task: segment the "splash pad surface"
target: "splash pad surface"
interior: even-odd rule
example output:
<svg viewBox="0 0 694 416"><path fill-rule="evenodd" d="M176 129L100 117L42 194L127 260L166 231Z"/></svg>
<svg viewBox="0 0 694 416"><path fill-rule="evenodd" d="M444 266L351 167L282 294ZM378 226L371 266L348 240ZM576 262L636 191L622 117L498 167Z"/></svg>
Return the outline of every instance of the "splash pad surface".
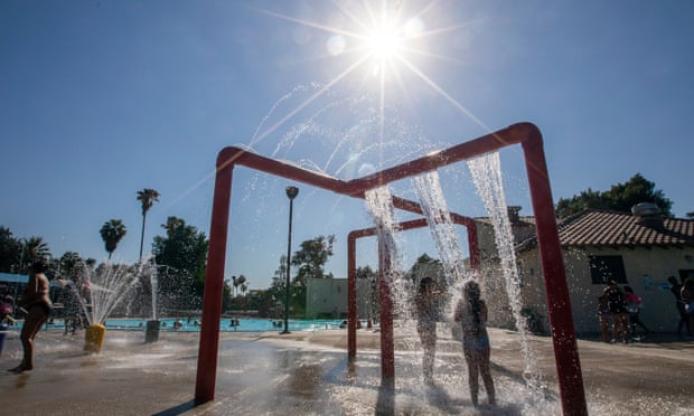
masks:
<svg viewBox="0 0 694 416"><path fill-rule="evenodd" d="M351 368L345 354L346 330L298 332L282 338L276 333L221 333L220 342L217 400L193 408L190 386L193 382L197 347L197 333L162 333L159 344L143 344L142 333L131 331L112 331L102 353L97 356L81 352L83 334L64 336L57 331L40 332L37 344L36 370L18 376L4 371L0 372L0 409L7 414L47 414L59 416L80 414L197 415L215 416L249 414L321 414L374 415L379 404L384 414L478 415L555 415L561 411L556 390L549 391L546 407L535 412L523 410L526 390L520 376L522 366L518 334L491 329L493 370L498 381L499 407L475 409L470 404L459 342L443 336L436 366L442 380L432 389L424 389L415 367L398 368L398 383L391 403L380 387L378 334L359 330L359 358ZM694 347L691 343L671 342L667 344L609 345L599 342L579 341L586 375L590 380L586 391L590 414L601 416L632 416L662 414L678 416L690 415L694 405L689 377L694 371ZM538 364L550 375L553 367L551 339L533 337L532 341L543 358ZM21 347L16 333L8 337L0 362L5 369L21 356ZM415 352L399 349L409 334L396 335L396 358L405 359ZM392 413L382 408L394 404Z"/></svg>
<svg viewBox="0 0 694 416"><path fill-rule="evenodd" d="M213 400L216 380L219 328L231 194L232 174L235 165L241 165L357 198L367 198L367 192L401 179L434 171L442 167L489 153L514 144L520 144L523 150L529 183L544 276L562 409L564 415L585 415L587 410L565 271L563 263L541 134L537 127L529 123L518 123L507 128L358 179L345 181L252 153L240 148L230 147L223 149L218 156L204 295L203 324L200 338L195 399L198 404ZM393 301L387 278L382 278L380 286L381 378L384 385L392 385L395 377L395 362L393 338ZM391 263L386 253L381 253L379 267L382 277L391 274ZM391 207L412 211L412 202L389 197L387 202Z"/></svg>

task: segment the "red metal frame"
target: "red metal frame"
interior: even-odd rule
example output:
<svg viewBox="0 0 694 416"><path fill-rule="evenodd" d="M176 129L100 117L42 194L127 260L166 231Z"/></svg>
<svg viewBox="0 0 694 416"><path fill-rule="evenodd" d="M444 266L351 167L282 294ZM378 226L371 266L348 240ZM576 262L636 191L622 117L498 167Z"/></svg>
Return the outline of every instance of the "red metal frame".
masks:
<svg viewBox="0 0 694 416"><path fill-rule="evenodd" d="M354 230L349 233L347 238L348 264L348 360L353 361L356 357L357 345L356 341L357 325L357 299L356 276L356 239L377 235L377 227L372 227L364 229ZM477 226L473 219L454 213L449 214L453 223L464 225L467 229L470 265L474 269L478 268L480 261L480 255L477 236ZM398 229L401 231L425 227L428 225L426 218L420 218L415 220L405 221L398 224ZM382 351L382 357L389 354L389 352ZM382 269L379 258L379 270Z"/></svg>
<svg viewBox="0 0 694 416"><path fill-rule="evenodd" d="M520 144L523 150L536 225L536 230L544 277L562 407L564 415L586 415L587 411L582 377L569 296L555 216L541 133L532 123L518 123L498 131L359 179L344 181L287 163L274 160L234 147L228 147L221 150L218 156L203 304L203 311L197 373L195 400L198 404L214 399L223 284L233 167L240 165L363 199L366 191L406 177L422 174L461 161L492 152L511 145ZM387 279L381 279L380 295L382 319L392 313L392 301ZM390 318L381 322L382 351L393 350L392 325L388 325ZM382 373L384 380L392 382L394 363L391 356L387 361L382 360ZM395 207L414 212L415 202L393 198ZM381 252L381 273L388 272L390 268L387 253Z"/></svg>

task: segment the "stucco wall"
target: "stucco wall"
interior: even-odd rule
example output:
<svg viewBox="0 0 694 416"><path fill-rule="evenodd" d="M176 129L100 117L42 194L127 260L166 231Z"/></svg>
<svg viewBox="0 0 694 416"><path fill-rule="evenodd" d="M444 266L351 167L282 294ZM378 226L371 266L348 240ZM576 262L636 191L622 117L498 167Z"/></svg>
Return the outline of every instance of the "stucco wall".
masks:
<svg viewBox="0 0 694 416"><path fill-rule="evenodd" d="M480 280L484 298L487 303L489 311L489 324L494 327L511 328L515 326L507 294L505 278L499 263L498 252L496 246L493 225L487 220L477 220L478 241L481 257L481 273ZM523 221L511 225L515 243L525 240L534 233L535 228L533 224ZM542 303L544 306L544 297Z"/></svg>
<svg viewBox="0 0 694 416"><path fill-rule="evenodd" d="M652 330L663 332L675 331L679 317L675 308L673 296L666 285L668 276L675 275L679 280L679 270L694 270L694 248L688 247L678 248L637 248L599 248L565 249L563 253L571 297L573 315L577 333L590 333L599 331L596 317L597 301L605 286L601 284L592 284L588 256L620 255L623 259L628 284L644 301L640 319ZM519 269L521 274L523 299L525 305L535 309L547 319L547 313L544 286L537 248L519 254Z"/></svg>
<svg viewBox="0 0 694 416"><path fill-rule="evenodd" d="M332 279L307 279L306 304L306 312L307 318L314 318L321 314L330 314L337 318L346 316L347 310L347 298L348 282L346 278L336 278ZM367 299L370 299L371 293L371 283L364 279L357 279L357 301L358 315L359 319L366 319L368 316Z"/></svg>

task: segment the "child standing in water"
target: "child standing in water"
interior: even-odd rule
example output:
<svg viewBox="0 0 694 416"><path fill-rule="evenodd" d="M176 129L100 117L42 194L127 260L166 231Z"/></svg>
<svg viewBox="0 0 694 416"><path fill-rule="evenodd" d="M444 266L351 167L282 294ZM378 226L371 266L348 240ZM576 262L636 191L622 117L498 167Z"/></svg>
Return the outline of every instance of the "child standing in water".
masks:
<svg viewBox="0 0 694 416"><path fill-rule="evenodd" d="M46 264L40 260L32 264L30 272L30 278L21 300L20 306L24 308L28 313L24 321L21 332L21 340L24 354L23 359L20 365L10 370L11 372L19 373L33 369L33 342L37 333L48 318L50 313L52 304L49 298L49 283L44 273L46 269Z"/></svg>
<svg viewBox="0 0 694 416"><path fill-rule="evenodd" d="M437 339L436 330L438 299L439 294L435 289L436 285L433 279L429 277L424 277L420 282L419 290L415 298L415 304L417 316L417 329L424 352L423 357L423 372L425 384L433 384L433 374Z"/></svg>
<svg viewBox="0 0 694 416"><path fill-rule="evenodd" d="M479 285L473 281L468 281L463 288L463 298L459 301L455 311L454 320L462 323L463 341L463 349L468 368L469 383L471 398L474 406L478 407L478 393L479 389L478 376L480 372L484 382L489 404L496 405L494 385L490 370L490 343L486 327L487 317L487 307L481 296Z"/></svg>

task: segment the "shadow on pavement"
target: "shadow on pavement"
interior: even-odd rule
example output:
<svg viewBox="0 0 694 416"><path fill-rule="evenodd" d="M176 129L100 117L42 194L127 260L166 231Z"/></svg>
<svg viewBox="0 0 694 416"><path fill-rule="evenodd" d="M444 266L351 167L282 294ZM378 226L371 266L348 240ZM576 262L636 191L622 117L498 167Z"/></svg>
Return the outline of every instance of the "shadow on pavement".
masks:
<svg viewBox="0 0 694 416"><path fill-rule="evenodd" d="M175 416L180 415L194 408L195 404L194 399L189 401L185 402L170 408L154 414L151 416Z"/></svg>
<svg viewBox="0 0 694 416"><path fill-rule="evenodd" d="M393 383L384 382L379 389L375 412L375 415L380 416L393 416L395 413L395 391Z"/></svg>

